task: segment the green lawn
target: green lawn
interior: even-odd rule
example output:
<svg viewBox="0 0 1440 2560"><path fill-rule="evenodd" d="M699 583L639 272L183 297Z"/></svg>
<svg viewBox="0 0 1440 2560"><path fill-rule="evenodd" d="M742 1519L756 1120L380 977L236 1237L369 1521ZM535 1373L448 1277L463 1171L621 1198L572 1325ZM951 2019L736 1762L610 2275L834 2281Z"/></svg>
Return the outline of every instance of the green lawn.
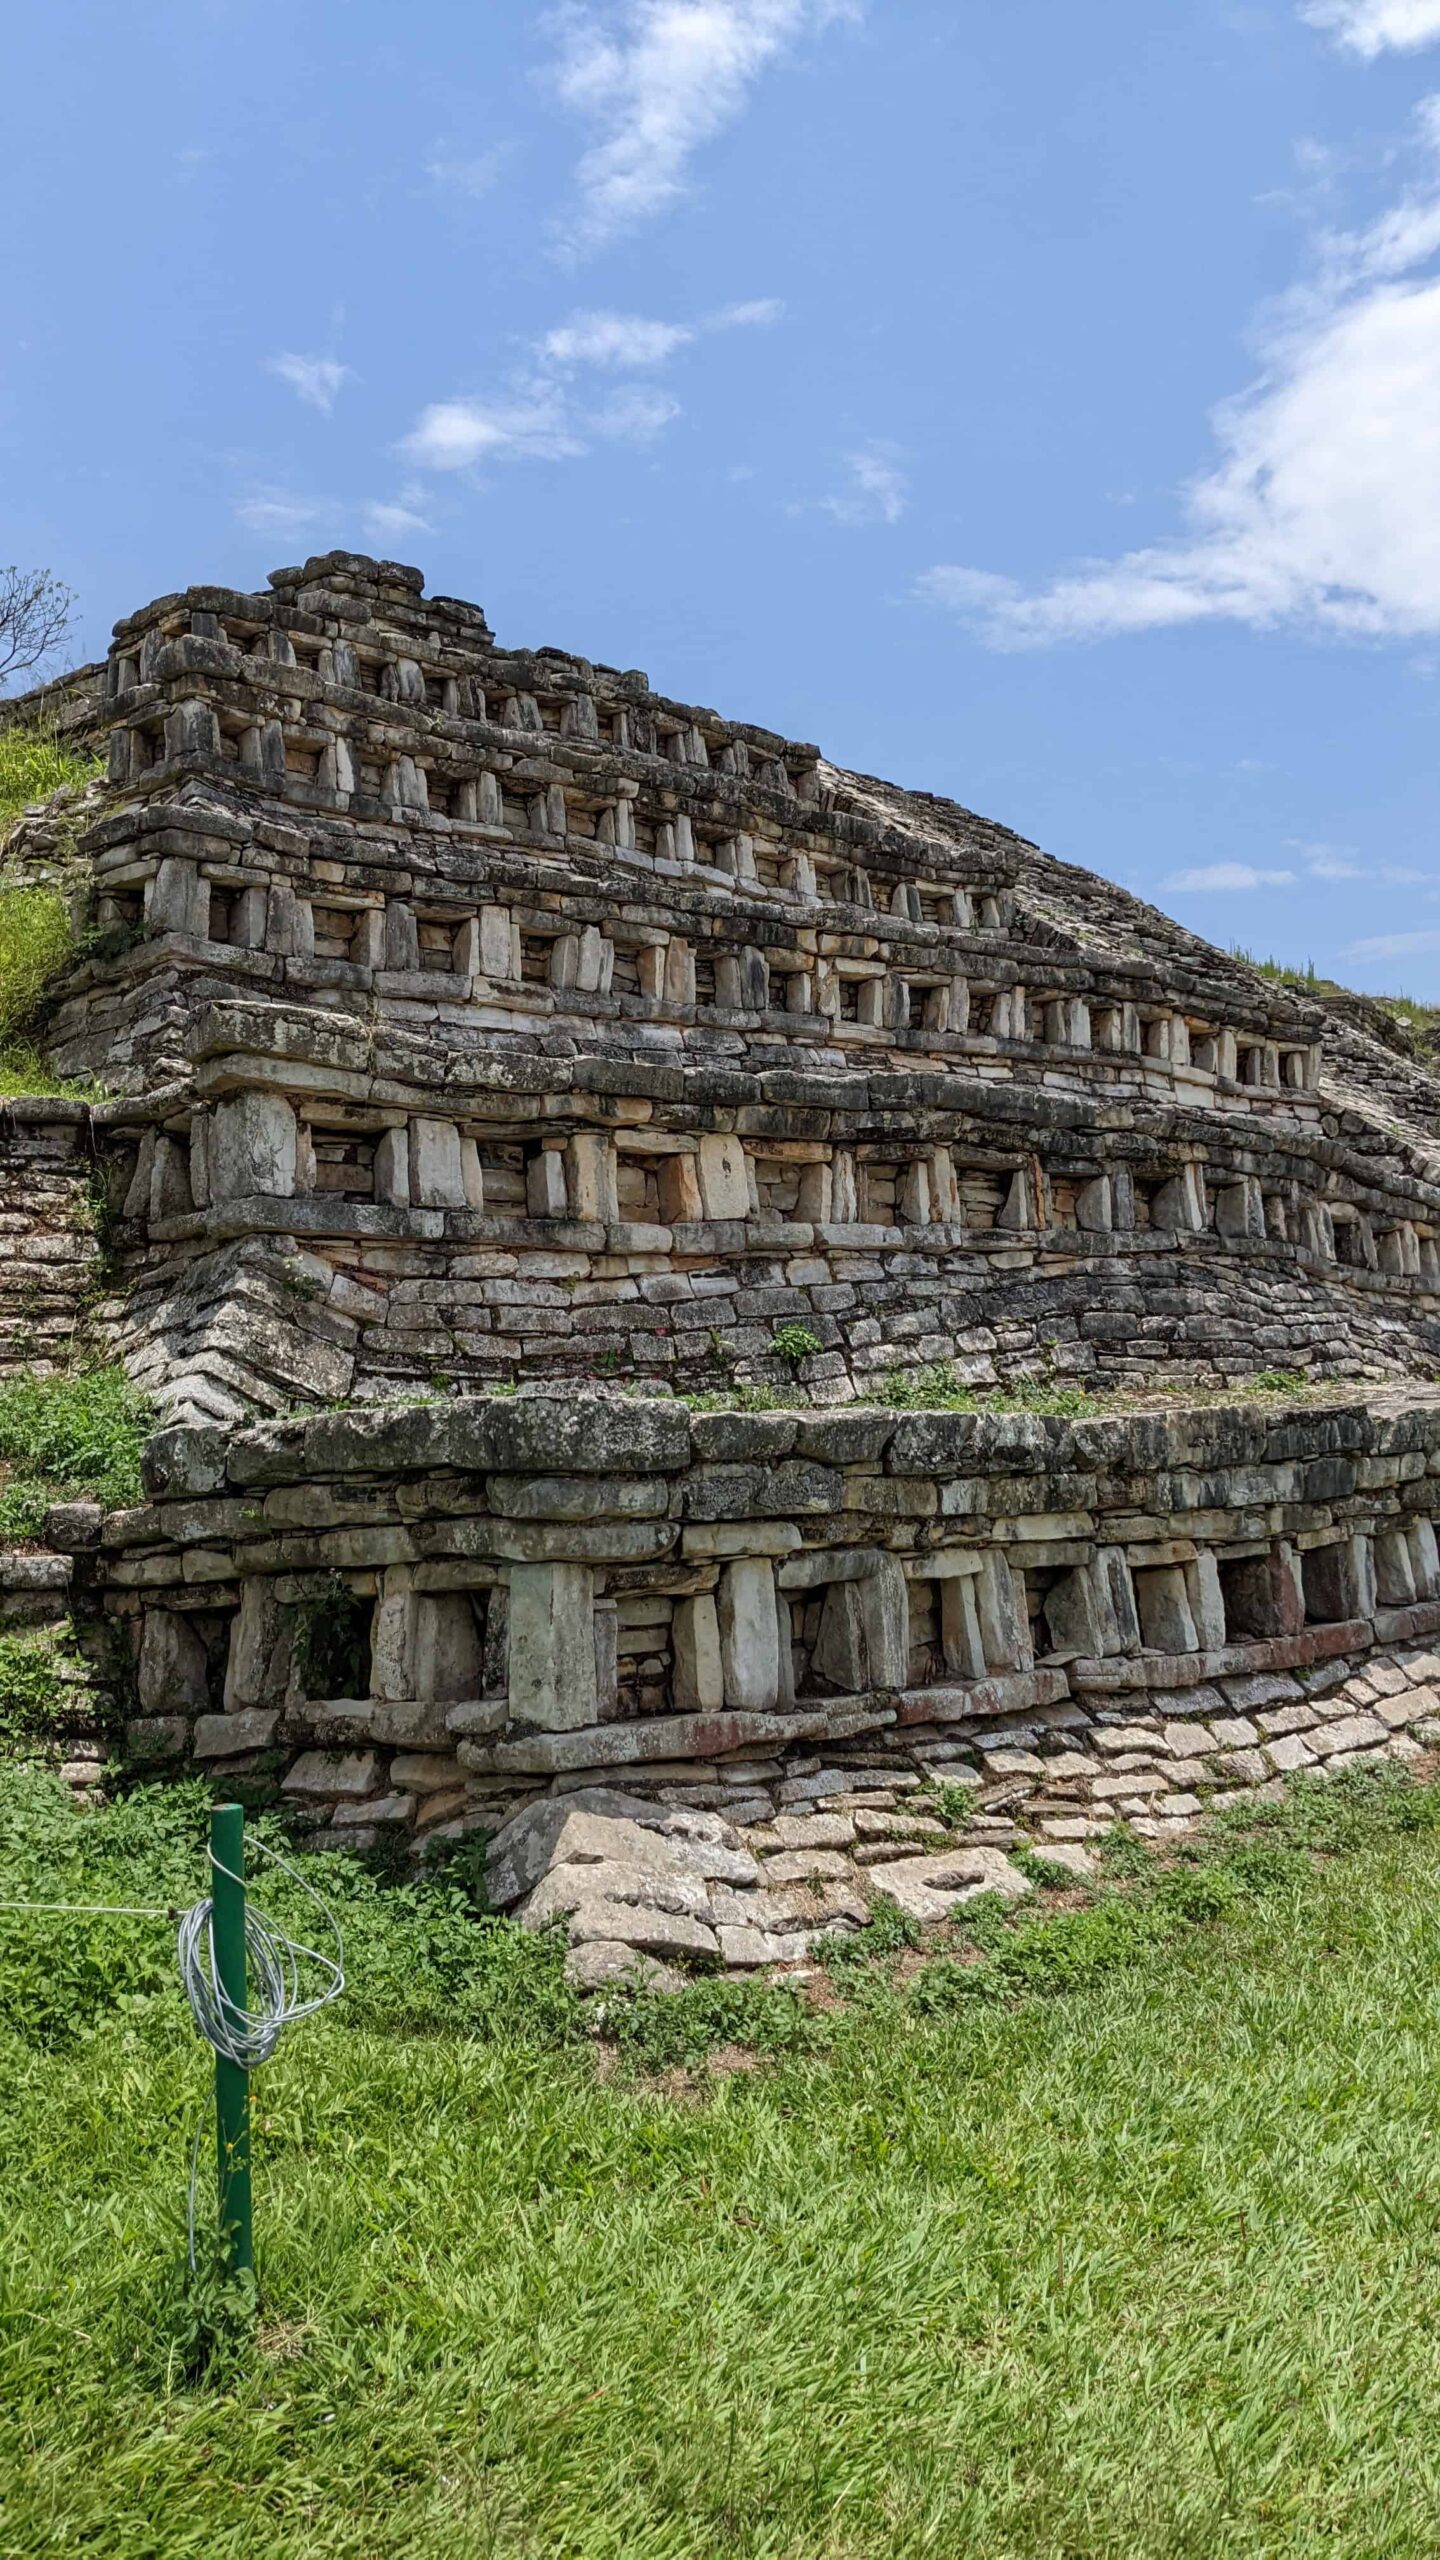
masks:
<svg viewBox="0 0 1440 2560"><path fill-rule="evenodd" d="M646 2073L643 2053L705 2040L704 2004L630 2021L630 2044L601 2065L557 1979L554 1950L474 1922L456 1889L414 1893L395 1910L377 1884L344 1884L357 1987L341 2013L294 2033L260 2081L263 2309L256 2343L222 2348L204 2380L186 2379L196 2322L177 2274L187 2133L206 2072L166 1973L166 1931L145 1921L0 1925L0 2550L12 2555L310 2555L695 2560L727 2555L1083 2560L1317 2553L1366 2560L1440 2552L1440 1803L1364 1792L1271 1829L1263 1856L1224 1843L1169 1904L1152 1887L993 1942L988 1998L954 1965L903 1981L858 1971L841 2010L812 2023L784 1999L712 2003L710 2034L746 2015L773 2050L763 2069ZM123 1806L94 1832L13 1773L0 1793L0 1893L184 1890L197 1799ZM119 1942L130 2005L108 1999L108 1943Z"/></svg>

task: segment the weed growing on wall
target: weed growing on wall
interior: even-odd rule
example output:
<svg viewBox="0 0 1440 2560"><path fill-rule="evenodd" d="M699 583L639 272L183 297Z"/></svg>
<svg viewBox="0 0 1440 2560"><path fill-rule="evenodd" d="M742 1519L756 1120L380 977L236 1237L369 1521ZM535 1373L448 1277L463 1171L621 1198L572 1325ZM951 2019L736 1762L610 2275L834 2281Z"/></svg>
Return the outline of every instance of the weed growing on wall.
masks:
<svg viewBox="0 0 1440 2560"><path fill-rule="evenodd" d="M138 1503L142 1497L140 1463L145 1441L154 1427L153 1407L113 1362L42 1376L27 1369L0 1383L0 1464L7 1472L0 1490L0 1535L38 1537L48 1505L62 1499L89 1498L111 1509Z"/></svg>

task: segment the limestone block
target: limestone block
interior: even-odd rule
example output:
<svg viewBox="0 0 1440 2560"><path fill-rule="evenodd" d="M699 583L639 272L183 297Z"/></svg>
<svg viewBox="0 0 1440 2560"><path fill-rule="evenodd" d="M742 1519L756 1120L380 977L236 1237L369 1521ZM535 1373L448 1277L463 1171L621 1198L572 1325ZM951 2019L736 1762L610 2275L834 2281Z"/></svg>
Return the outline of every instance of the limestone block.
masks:
<svg viewBox="0 0 1440 2560"><path fill-rule="evenodd" d="M571 1562L514 1565L509 1588L509 1697L511 1722L545 1731L573 1730L596 1723L598 1710L593 1618L593 1573L589 1567Z"/></svg>
<svg viewBox="0 0 1440 2560"><path fill-rule="evenodd" d="M959 1905L989 1891L1013 1901L1023 1898L1032 1890L1027 1880L999 1849L979 1847L949 1850L932 1856L918 1856L869 1867L867 1880L871 1890L886 1895L911 1916L923 1922L941 1922Z"/></svg>
<svg viewBox="0 0 1440 2560"><path fill-rule="evenodd" d="M1176 1175L1159 1186L1151 1202L1151 1221L1155 1229L1174 1232L1198 1232L1205 1224L1205 1203L1199 1168L1187 1162Z"/></svg>
<svg viewBox="0 0 1440 2560"><path fill-rule="evenodd" d="M1433 1525L1429 1519L1422 1518L1412 1521L1407 1531L1412 1574L1418 1599L1433 1597L1440 1579L1440 1554Z"/></svg>
<svg viewBox="0 0 1440 2560"><path fill-rule="evenodd" d="M726 1706L761 1711L774 1709L779 1704L781 1681L779 1622L773 1568L767 1557L742 1557L727 1565L721 1574L717 1608Z"/></svg>
<svg viewBox="0 0 1440 2560"><path fill-rule="evenodd" d="M373 1794L381 1779L381 1761L378 1753L365 1751L348 1753L314 1750L300 1754L282 1782L282 1792L292 1795L356 1800Z"/></svg>
<svg viewBox="0 0 1440 2560"><path fill-rule="evenodd" d="M1166 1653L1183 1653L1197 1650L1197 1638L1182 1567L1167 1566L1137 1570L1134 1579L1142 1642L1148 1650Z"/></svg>
<svg viewBox="0 0 1440 2560"><path fill-rule="evenodd" d="M193 1714L208 1705L208 1676L206 1650L187 1618L168 1610L146 1610L137 1673L138 1696L143 1709L155 1715Z"/></svg>
<svg viewBox="0 0 1440 2560"><path fill-rule="evenodd" d="M1020 1232L1033 1228L1035 1221L1033 1179L1027 1166L1016 1171L1011 1178L1004 1201L996 1217L996 1228L1008 1232Z"/></svg>
<svg viewBox="0 0 1440 2560"><path fill-rule="evenodd" d="M706 1214L700 1186L696 1155L689 1151L660 1157L656 1168L659 1211L662 1221L671 1225L696 1222Z"/></svg>
<svg viewBox="0 0 1440 2560"><path fill-rule="evenodd" d="M410 1161L408 1128L402 1125L382 1131L376 1143L374 1162L374 1195L377 1202L406 1207L410 1205Z"/></svg>
<svg viewBox="0 0 1440 2560"><path fill-rule="evenodd" d="M673 1704L681 1712L718 1712L726 1702L718 1609L713 1594L703 1593L677 1603L673 1620Z"/></svg>
<svg viewBox="0 0 1440 2560"><path fill-rule="evenodd" d="M1264 1204L1259 1181L1252 1177L1243 1177L1216 1193L1216 1227L1223 1236L1244 1238L1264 1237L1265 1232Z"/></svg>
<svg viewBox="0 0 1440 2560"><path fill-rule="evenodd" d="M229 1714L201 1715L195 1724L191 1745L193 1756L200 1761L219 1759L268 1748L273 1741L280 1722L279 1710L248 1709Z"/></svg>
<svg viewBox="0 0 1440 2560"><path fill-rule="evenodd" d="M510 980L519 976L514 947L516 939L509 910L497 902L481 907L478 917L479 943L479 970L486 978L496 981Z"/></svg>
<svg viewBox="0 0 1440 2560"><path fill-rule="evenodd" d="M168 855L161 860L146 900L146 919L152 933L202 934L208 921L209 885L199 874L195 862Z"/></svg>
<svg viewBox="0 0 1440 2560"><path fill-rule="evenodd" d="M749 1213L749 1190L745 1152L737 1137L708 1135L700 1139L698 1151L698 1179L705 1217L709 1219L744 1219Z"/></svg>
<svg viewBox="0 0 1440 2560"><path fill-rule="evenodd" d="M1081 1565L1062 1575L1046 1596L1042 1609L1052 1655L1062 1659L1080 1657L1093 1658L1107 1651L1090 1568Z"/></svg>
<svg viewBox="0 0 1440 2560"><path fill-rule="evenodd" d="M460 1142L461 1177L466 1207L476 1213L483 1212L485 1203L483 1170L477 1140L472 1136L462 1135Z"/></svg>
<svg viewBox="0 0 1440 2560"><path fill-rule="evenodd" d="M568 1141L564 1151L569 1214L576 1218L612 1224L618 1217L615 1153L612 1141L602 1133L581 1131Z"/></svg>
<svg viewBox="0 0 1440 2560"><path fill-rule="evenodd" d="M1403 1529L1378 1534L1374 1542L1375 1587L1379 1605L1386 1607L1404 1607L1412 1605L1418 1596L1409 1541Z"/></svg>
<svg viewBox="0 0 1440 2560"><path fill-rule="evenodd" d="M1098 1549L1092 1567L1102 1655L1128 1654L1138 1649L1141 1641L1133 1582L1123 1548Z"/></svg>
<svg viewBox="0 0 1440 2560"><path fill-rule="evenodd" d="M232 1624L223 1702L227 1711L277 1702L284 1697L290 1682L293 1616L279 1604L271 1581L255 1576L242 1582L240 1606Z"/></svg>
<svg viewBox="0 0 1440 2560"><path fill-rule="evenodd" d="M1226 1642L1226 1625L1223 1599L1216 1560L1208 1550L1203 1550L1183 1567L1187 1598L1198 1644L1201 1650L1216 1650Z"/></svg>
<svg viewBox="0 0 1440 2560"><path fill-rule="evenodd" d="M941 1640L945 1671L950 1677L964 1682L984 1679L987 1668L976 1594L976 1577L969 1575L949 1575L939 1581Z"/></svg>
<svg viewBox="0 0 1440 2560"><path fill-rule="evenodd" d="M1080 1187L1076 1199L1076 1225L1083 1232L1110 1232L1114 1224L1114 1211L1111 1185L1108 1176L1100 1175Z"/></svg>
<svg viewBox="0 0 1440 2560"><path fill-rule="evenodd" d="M313 911L309 901L298 899L287 881L279 880L271 884L267 897L265 948L276 956L309 959L314 955Z"/></svg>
<svg viewBox="0 0 1440 2560"><path fill-rule="evenodd" d="M976 1602L988 1669L1029 1668L1033 1659L1028 1620L1023 1597L1004 1555L993 1550L986 1553L976 1580Z"/></svg>
<svg viewBox="0 0 1440 2560"><path fill-rule="evenodd" d="M533 1218L563 1218L567 1212L566 1170L564 1157L559 1149L544 1148L531 1158L526 1168L526 1213Z"/></svg>
<svg viewBox="0 0 1440 2560"><path fill-rule="evenodd" d="M463 1207L467 1205L460 1137L456 1123L418 1114L409 1123L409 1164L411 1203L418 1207Z"/></svg>
<svg viewBox="0 0 1440 2560"><path fill-rule="evenodd" d="M413 972L419 969L420 962L417 921L413 909L403 901L389 900L385 910L384 968L391 972Z"/></svg>
<svg viewBox="0 0 1440 2560"><path fill-rule="evenodd" d="M876 1552L872 1569L859 1577L833 1582L827 1587L813 1659L814 1672L845 1694L875 1688L899 1688L905 1684L908 1668L908 1591L903 1571L894 1557Z"/></svg>
<svg viewBox="0 0 1440 2560"><path fill-rule="evenodd" d="M209 1184L212 1200L227 1201L262 1195L293 1197L296 1185L298 1127L294 1110L281 1095L247 1090L223 1099L215 1106L207 1147Z"/></svg>

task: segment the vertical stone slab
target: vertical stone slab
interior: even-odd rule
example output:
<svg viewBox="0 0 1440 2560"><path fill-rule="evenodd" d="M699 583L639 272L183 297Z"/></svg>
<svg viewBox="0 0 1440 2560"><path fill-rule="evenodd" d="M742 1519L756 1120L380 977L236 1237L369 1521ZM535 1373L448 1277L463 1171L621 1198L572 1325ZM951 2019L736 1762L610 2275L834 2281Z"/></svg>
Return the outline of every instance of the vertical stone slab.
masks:
<svg viewBox="0 0 1440 2560"><path fill-rule="evenodd" d="M749 1191L745 1152L738 1137L709 1135L700 1139L698 1153L698 1179L705 1217L709 1219L743 1220L749 1213Z"/></svg>
<svg viewBox="0 0 1440 2560"><path fill-rule="evenodd" d="M673 1703L678 1712L718 1712L726 1702L718 1609L713 1594L703 1593L677 1603L673 1620Z"/></svg>
<svg viewBox="0 0 1440 2560"><path fill-rule="evenodd" d="M952 1679L969 1682L983 1679L987 1670L976 1595L976 1576L955 1574L942 1577L938 1583L941 1648L945 1673Z"/></svg>
<svg viewBox="0 0 1440 2560"><path fill-rule="evenodd" d="M240 1605L232 1622L223 1701L227 1712L255 1706L279 1704L289 1688L293 1642L293 1622L290 1613L279 1606L271 1580L256 1576L242 1583Z"/></svg>
<svg viewBox="0 0 1440 2560"><path fill-rule="evenodd" d="M513 1566L509 1602L509 1717L513 1724L546 1731L573 1730L596 1723L598 1712L593 1607L593 1571L586 1565L564 1562Z"/></svg>
<svg viewBox="0 0 1440 2560"><path fill-rule="evenodd" d="M295 1112L282 1096L251 1090L222 1099L215 1107L207 1150L209 1183L212 1200L227 1201L262 1195L292 1197L296 1187L298 1129Z"/></svg>
<svg viewBox="0 0 1440 2560"><path fill-rule="evenodd" d="M994 1549L985 1555L976 1582L976 1601L987 1669L1030 1668L1034 1659L1027 1615L1017 1578L1002 1553Z"/></svg>
<svg viewBox="0 0 1440 2560"><path fill-rule="evenodd" d="M778 1703L781 1684L779 1627L773 1570L769 1558L741 1558L726 1566L721 1577L717 1606L725 1701L726 1705L757 1711L773 1710Z"/></svg>
<svg viewBox="0 0 1440 2560"><path fill-rule="evenodd" d="M412 1204L418 1207L463 1207L467 1205L464 1171L459 1130L453 1122L418 1115L411 1120L409 1129L410 1189Z"/></svg>

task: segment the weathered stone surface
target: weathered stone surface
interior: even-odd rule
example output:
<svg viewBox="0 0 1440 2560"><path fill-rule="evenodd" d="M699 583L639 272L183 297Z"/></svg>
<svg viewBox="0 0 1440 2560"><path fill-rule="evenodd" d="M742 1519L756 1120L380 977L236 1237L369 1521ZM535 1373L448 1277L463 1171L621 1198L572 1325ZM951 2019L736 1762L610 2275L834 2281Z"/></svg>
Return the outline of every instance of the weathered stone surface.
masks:
<svg viewBox="0 0 1440 2560"><path fill-rule="evenodd" d="M1022 1899L1032 1890L1027 1880L997 1848L956 1848L933 1857L924 1856L870 1868L867 1880L872 1891L886 1894L911 1916L925 1922L944 1920L957 1905L985 1892L994 1892L1012 1900Z"/></svg>

